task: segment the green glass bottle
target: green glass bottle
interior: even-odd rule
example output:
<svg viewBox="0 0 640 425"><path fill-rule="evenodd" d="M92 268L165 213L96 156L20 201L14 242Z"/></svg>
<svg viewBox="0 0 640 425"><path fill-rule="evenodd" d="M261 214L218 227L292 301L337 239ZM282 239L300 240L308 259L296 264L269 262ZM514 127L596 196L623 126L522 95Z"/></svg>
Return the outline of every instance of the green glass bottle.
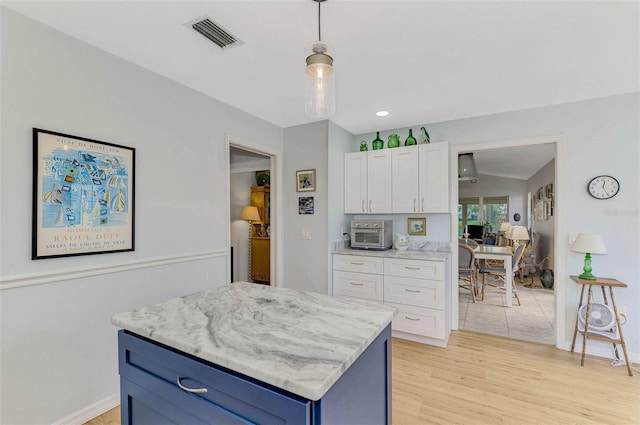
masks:
<svg viewBox="0 0 640 425"><path fill-rule="evenodd" d="M400 146L400 143L399 138L397 134L391 134L390 136L389 134L388 144L388 148L395 148Z"/></svg>
<svg viewBox="0 0 640 425"><path fill-rule="evenodd" d="M378 150L383 149L384 145L384 143L382 139L380 138L379 133L380 132L376 132L376 139L373 140L372 145L372 149L374 150Z"/></svg>
<svg viewBox="0 0 640 425"><path fill-rule="evenodd" d="M412 133L412 129L409 130L409 135L405 141L405 146L412 146L417 144L417 142L415 138L413 137Z"/></svg>
<svg viewBox="0 0 640 425"><path fill-rule="evenodd" d="M360 147L360 151L368 151L367 141L366 143L366 141L362 141Z"/></svg>

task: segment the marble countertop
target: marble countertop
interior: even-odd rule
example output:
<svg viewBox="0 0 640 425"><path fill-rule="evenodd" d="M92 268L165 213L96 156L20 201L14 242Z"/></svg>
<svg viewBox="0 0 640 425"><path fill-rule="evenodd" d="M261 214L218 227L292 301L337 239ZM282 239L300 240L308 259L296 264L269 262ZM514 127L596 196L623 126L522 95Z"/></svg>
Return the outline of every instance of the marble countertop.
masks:
<svg viewBox="0 0 640 425"><path fill-rule="evenodd" d="M382 251L376 250L369 250L345 248L340 248L332 251L333 254L379 257L390 258L415 259L418 260L445 261L451 254L450 252L423 250L404 250L406 251L391 249Z"/></svg>
<svg viewBox="0 0 640 425"><path fill-rule="evenodd" d="M236 283L118 314L112 317L113 324L134 333L312 400L319 400L391 321L396 312L395 308L374 302L343 297L333 297L326 295L242 282Z"/></svg>

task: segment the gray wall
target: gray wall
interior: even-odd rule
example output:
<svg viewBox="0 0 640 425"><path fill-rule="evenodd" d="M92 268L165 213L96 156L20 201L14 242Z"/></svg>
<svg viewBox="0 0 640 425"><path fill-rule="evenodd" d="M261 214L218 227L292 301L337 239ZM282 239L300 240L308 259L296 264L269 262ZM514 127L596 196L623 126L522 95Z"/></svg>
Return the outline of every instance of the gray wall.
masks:
<svg viewBox="0 0 640 425"><path fill-rule="evenodd" d="M284 129L284 148L285 152L283 172L284 178L283 182L285 242L284 250L285 268L285 287L327 294L328 290L327 256L329 248L328 236L328 121L320 121L310 124L292 127ZM316 190L312 192L297 192L296 181L296 170L316 169ZM298 197L314 197L315 210L314 214L298 214ZM305 228L310 229L311 240L301 240L301 231Z"/></svg>
<svg viewBox="0 0 640 425"><path fill-rule="evenodd" d="M227 176L225 134L256 142L282 153L282 129L92 47L1 7L0 114L0 234L0 309L1 403L0 424L52 423L106 399L117 400L118 387L116 330L109 318L118 312L223 284L227 280L226 229L230 220L225 201ZM31 261L30 256L31 231L32 126L137 148L136 179L136 252Z"/></svg>
<svg viewBox="0 0 640 425"><path fill-rule="evenodd" d="M555 227L553 217L549 217L549 219L536 221L532 218L531 225L532 231L538 233L540 237L536 254L536 261L540 261L548 256L549 260L544 263L543 267L553 269L554 267L554 250L553 243L555 236ZM544 187L549 184L555 184L555 160L552 160L527 181L527 191L533 193L537 191L540 187Z"/></svg>
<svg viewBox="0 0 640 425"><path fill-rule="evenodd" d="M516 224L513 219L513 213L521 213L521 220L517 224L526 226L527 220L527 191L526 186L527 182L524 180L494 176L480 174L476 184L468 181L463 181L459 182L459 198L509 196L509 220L512 224ZM492 230L497 231L497 229Z"/></svg>

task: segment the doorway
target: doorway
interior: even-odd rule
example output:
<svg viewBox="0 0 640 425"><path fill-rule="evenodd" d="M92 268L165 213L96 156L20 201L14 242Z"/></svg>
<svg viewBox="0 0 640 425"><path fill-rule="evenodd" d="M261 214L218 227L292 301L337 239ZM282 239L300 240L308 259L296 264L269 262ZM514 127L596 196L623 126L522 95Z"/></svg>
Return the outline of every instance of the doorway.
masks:
<svg viewBox="0 0 640 425"><path fill-rule="evenodd" d="M558 138L537 138L531 139L458 146L453 146L452 153L452 210L458 212L458 220L452 220L452 240L458 239L461 233L460 218L464 218L469 223L477 222L492 229L492 236L499 234L499 226L495 216L498 212L507 217L512 225L526 226L529 231L539 237L539 242L543 241L545 247L528 260L534 264L523 268L523 280L517 274L515 280L522 303L520 307L515 299L513 308L505 308L504 295L494 292L491 299L487 294L484 301L472 303L470 292L453 285L452 321L454 329L462 329L531 341L557 345L558 337L564 329L564 313L559 307L557 284L554 289L545 289L539 279L541 254L550 256L550 260L544 268L548 268L550 263L558 275L561 264L554 254L558 232L557 226L559 210L556 205L553 216L548 216L544 225L551 228L551 240L547 235L543 238L536 226L541 222L531 218L534 212L531 203L531 185L536 185L541 174L557 187ZM551 152L551 161L542 174L533 173L526 177L519 176L520 182L497 170L495 174L491 170L491 160L507 163L506 169L522 163L536 154L536 150ZM487 181L482 184L457 181L458 164L456 159L460 153L474 153L477 159L490 158L484 166L478 164L478 174ZM453 249L453 265L458 263L457 249ZM478 186L476 191L470 188L474 184ZM457 276L457 272L452 268L452 276ZM532 245L527 251L532 254ZM464 188L458 183L465 183ZM520 193L514 196L515 191Z"/></svg>
<svg viewBox="0 0 640 425"><path fill-rule="evenodd" d="M277 272L275 265L277 255L275 251L277 235L277 211L275 199L275 167L277 154L258 149L245 142L228 138L227 142L228 150L228 215L229 267L228 282L245 281L275 286Z"/></svg>

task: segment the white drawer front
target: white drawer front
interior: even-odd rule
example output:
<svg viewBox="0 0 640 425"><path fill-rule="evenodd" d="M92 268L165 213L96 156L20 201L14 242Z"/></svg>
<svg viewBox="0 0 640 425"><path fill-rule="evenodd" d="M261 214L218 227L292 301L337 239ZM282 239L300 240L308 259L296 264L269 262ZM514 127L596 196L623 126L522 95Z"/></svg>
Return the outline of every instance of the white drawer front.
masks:
<svg viewBox="0 0 640 425"><path fill-rule="evenodd" d="M375 274L383 274L383 258L379 257L373 257L350 255L333 255L333 270L337 270L355 272Z"/></svg>
<svg viewBox="0 0 640 425"><path fill-rule="evenodd" d="M378 301L383 301L383 276L379 275L338 271L334 271L333 276L333 294L337 296L346 296L366 299Z"/></svg>
<svg viewBox="0 0 640 425"><path fill-rule="evenodd" d="M444 280L444 262L390 258L384 258L384 271L385 275L437 280Z"/></svg>
<svg viewBox="0 0 640 425"><path fill-rule="evenodd" d="M392 329L395 330L433 338L441 339L445 338L445 312L441 310L436 310L391 303L384 303L390 306L398 308L398 312L392 323Z"/></svg>
<svg viewBox="0 0 640 425"><path fill-rule="evenodd" d="M432 308L442 310L445 308L445 293L444 282L424 279L416 279L393 276L385 276L384 281L384 301L410 305L418 307Z"/></svg>

